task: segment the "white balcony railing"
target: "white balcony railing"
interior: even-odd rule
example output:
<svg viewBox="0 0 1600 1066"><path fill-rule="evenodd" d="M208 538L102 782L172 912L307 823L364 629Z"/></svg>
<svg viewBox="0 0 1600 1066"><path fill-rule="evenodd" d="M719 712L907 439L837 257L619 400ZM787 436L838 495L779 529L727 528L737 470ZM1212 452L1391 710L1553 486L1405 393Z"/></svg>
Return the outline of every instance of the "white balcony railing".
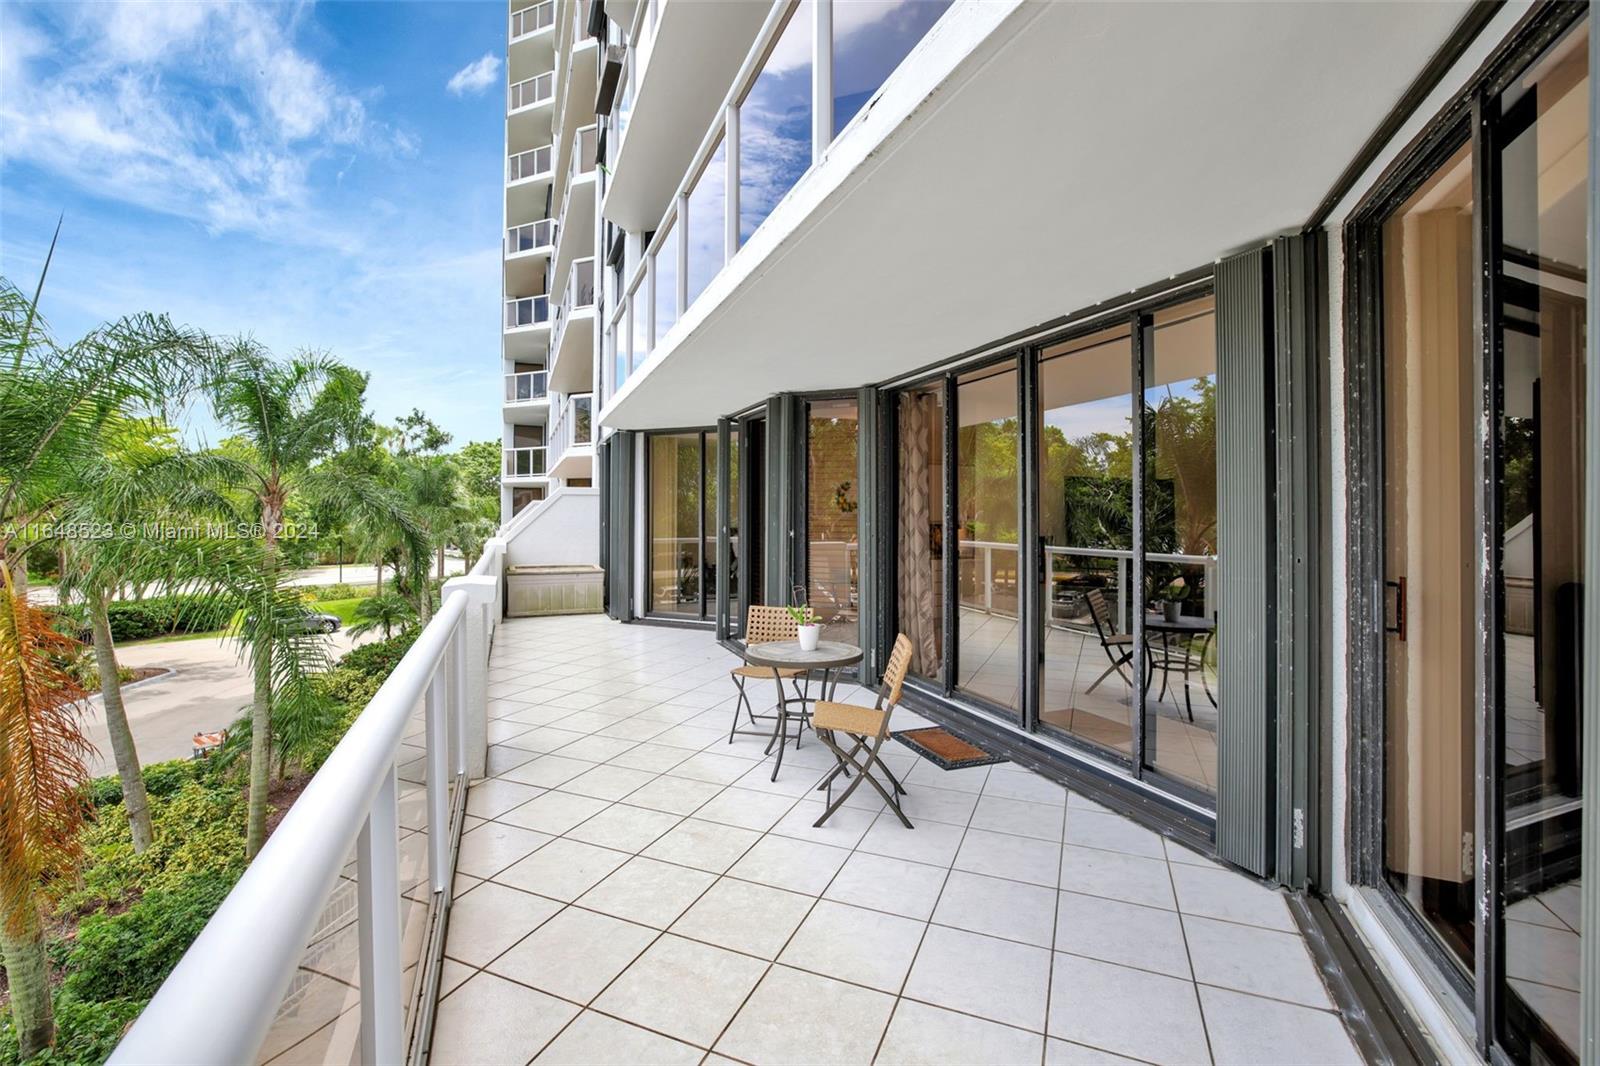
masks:
<svg viewBox="0 0 1600 1066"><path fill-rule="evenodd" d="M592 445L592 393L570 395L562 406L549 434L551 466L557 465L571 448Z"/></svg>
<svg viewBox="0 0 1600 1066"><path fill-rule="evenodd" d="M548 371L535 371L514 373L505 375L505 402L509 404L528 403L546 399L548 395Z"/></svg>
<svg viewBox="0 0 1600 1066"><path fill-rule="evenodd" d="M551 71L524 80L511 85L508 92L508 110L513 111L549 102L553 99L555 92L555 73Z"/></svg>
<svg viewBox="0 0 1600 1066"><path fill-rule="evenodd" d="M512 329L548 323L550 316L549 299L547 295L508 299L505 303L505 329Z"/></svg>
<svg viewBox="0 0 1600 1066"><path fill-rule="evenodd" d="M507 181L512 182L539 177L547 177L553 172L554 158L552 145L546 145L537 148L510 155L508 159Z"/></svg>
<svg viewBox="0 0 1600 1066"><path fill-rule="evenodd" d="M563 297L555 311L555 321L552 329L551 352L558 356L562 338L574 312L593 308L595 301L595 290L594 257L589 257L572 263Z"/></svg>
<svg viewBox="0 0 1600 1066"><path fill-rule="evenodd" d="M468 780L484 773L486 746L486 674L490 642L501 613L505 541L492 539L469 576L445 583L442 605L324 763L110 1057L112 1064L260 1062L263 1045L287 1046L312 1014L326 1009L329 1028L358 1020L359 1049L349 1047L342 1030L328 1051L331 1060L391 1063L404 1062L413 1034L431 1023L443 963L438 929L453 895L453 854L463 822ZM426 902L428 927L420 936L401 933L413 900ZM330 965L339 969L335 995L322 992ZM423 979L414 985L407 972L414 966Z"/></svg>
<svg viewBox="0 0 1600 1066"><path fill-rule="evenodd" d="M545 1L512 13L510 28L510 40L514 42L523 37L554 26L556 15L556 0L543 0Z"/></svg>
<svg viewBox="0 0 1600 1066"><path fill-rule="evenodd" d="M523 478L544 476L548 468L546 463L547 449L544 445L503 448L503 477L508 478Z"/></svg>
<svg viewBox="0 0 1600 1066"><path fill-rule="evenodd" d="M506 236L505 254L510 255L554 246L558 228L555 219L543 219L534 222L508 228Z"/></svg>
<svg viewBox="0 0 1600 1066"><path fill-rule="evenodd" d="M597 126L591 125L578 130L575 135L573 155L569 165L569 186L572 179L580 175L592 172L595 168L598 141Z"/></svg>

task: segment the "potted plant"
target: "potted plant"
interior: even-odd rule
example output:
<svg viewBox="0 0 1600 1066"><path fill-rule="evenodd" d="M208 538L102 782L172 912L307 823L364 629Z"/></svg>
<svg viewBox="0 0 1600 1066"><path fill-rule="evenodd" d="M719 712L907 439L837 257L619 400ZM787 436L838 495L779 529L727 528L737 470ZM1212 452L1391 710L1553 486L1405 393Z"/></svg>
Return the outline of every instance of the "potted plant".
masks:
<svg viewBox="0 0 1600 1066"><path fill-rule="evenodd" d="M1166 622L1176 622L1180 619L1183 602L1189 595L1191 590L1182 576L1178 576L1166 586L1161 595L1163 615Z"/></svg>
<svg viewBox="0 0 1600 1066"><path fill-rule="evenodd" d="M805 601L804 589L797 585L794 589L796 603L785 608L797 625L797 639L803 651L814 651L817 647L820 637L821 627L815 612Z"/></svg>

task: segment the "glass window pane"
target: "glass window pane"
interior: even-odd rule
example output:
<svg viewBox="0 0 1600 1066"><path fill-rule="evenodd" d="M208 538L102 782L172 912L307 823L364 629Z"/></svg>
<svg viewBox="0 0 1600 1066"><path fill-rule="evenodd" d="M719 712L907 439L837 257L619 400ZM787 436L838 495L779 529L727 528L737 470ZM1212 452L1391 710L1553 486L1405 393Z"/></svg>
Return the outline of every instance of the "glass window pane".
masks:
<svg viewBox="0 0 1600 1066"><path fill-rule="evenodd" d="M949 6L950 0L850 0L833 4L833 133L836 137Z"/></svg>
<svg viewBox="0 0 1600 1066"><path fill-rule="evenodd" d="M1020 519L1018 468L1020 433L1017 405L1018 375L1013 362L963 375L957 386L957 502L959 623L958 686L1015 712L1020 708L1020 635L1018 631L1019 561L1017 548Z"/></svg>
<svg viewBox="0 0 1600 1066"><path fill-rule="evenodd" d="M739 583L740 515L740 430L732 427L729 438L728 473L728 505L729 569L725 576L729 591L729 608L728 623L731 634L737 635L742 632L743 620Z"/></svg>
<svg viewBox="0 0 1600 1066"><path fill-rule="evenodd" d="M631 367L635 370L647 359L650 350L648 286L642 282L631 296L630 314L632 343L631 348Z"/></svg>
<svg viewBox="0 0 1600 1066"><path fill-rule="evenodd" d="M699 617L702 561L699 521L701 490L699 433L653 435L649 439L648 492L649 498L650 572L649 609L652 613Z"/></svg>
<svg viewBox="0 0 1600 1066"><path fill-rule="evenodd" d="M704 487L701 504L704 538L701 549L703 564L702 586L705 592L704 617L714 617L717 580L717 549L716 542L717 530L718 456L717 437L714 430L705 434L704 441L703 479Z"/></svg>
<svg viewBox="0 0 1600 1066"><path fill-rule="evenodd" d="M858 644L859 528L857 492L858 471L857 458L859 424L855 399L818 401L808 405L807 555L808 601L823 624L822 639Z"/></svg>
<svg viewBox="0 0 1600 1066"><path fill-rule="evenodd" d="M1498 635L1503 661L1503 804L1507 1016L1510 1029L1537 1046L1529 1061L1572 1061L1581 1045L1578 984L1571 961L1583 955L1579 916L1582 829L1583 603L1585 595L1585 444L1591 428L1586 407L1586 261L1592 176L1585 165L1594 131L1589 109L1588 32L1584 23L1553 44L1500 100L1499 334L1504 359L1499 427L1501 488L1499 594L1503 608Z"/></svg>
<svg viewBox="0 0 1600 1066"><path fill-rule="evenodd" d="M812 163L812 82L814 23L812 0L801 0L792 10L785 28L780 32L761 70L740 106L739 139L739 221L741 246Z"/></svg>
<svg viewBox="0 0 1600 1066"><path fill-rule="evenodd" d="M1133 679L1136 674L1131 633L1132 511L1133 507L1132 350L1130 328L1126 324L1059 344L1041 353L1039 380L1042 431L1039 446L1041 532L1047 557L1044 656L1040 726L1131 758L1133 729Z"/></svg>
<svg viewBox="0 0 1600 1066"><path fill-rule="evenodd" d="M691 305L723 266L726 241L726 141L719 140L718 145L688 196L686 231L688 244L687 285L687 306Z"/></svg>
<svg viewBox="0 0 1600 1066"><path fill-rule="evenodd" d="M1385 866L1388 879L1469 970L1473 949L1474 878L1469 845L1474 824L1473 722L1475 521L1473 496L1475 389L1473 378L1472 169L1470 147L1465 145L1383 224L1381 253L1383 328L1385 601L1390 618L1406 613L1406 631L1385 637Z"/></svg>
<svg viewBox="0 0 1600 1066"><path fill-rule="evenodd" d="M944 464L945 460L943 386L937 384L901 394L898 401L898 579L897 583L899 631L908 635L913 647L911 671L923 677L942 678Z"/></svg>
<svg viewBox="0 0 1600 1066"><path fill-rule="evenodd" d="M654 334L650 347L660 343L677 319L677 283L678 271L677 242L678 234L673 222L669 221L667 235L660 241L657 252L652 256L654 271Z"/></svg>
<svg viewBox="0 0 1600 1066"><path fill-rule="evenodd" d="M1145 763L1214 794L1217 762L1216 645L1217 502L1216 497L1216 324L1212 296L1156 312L1146 336L1144 541L1147 678L1145 695Z"/></svg>

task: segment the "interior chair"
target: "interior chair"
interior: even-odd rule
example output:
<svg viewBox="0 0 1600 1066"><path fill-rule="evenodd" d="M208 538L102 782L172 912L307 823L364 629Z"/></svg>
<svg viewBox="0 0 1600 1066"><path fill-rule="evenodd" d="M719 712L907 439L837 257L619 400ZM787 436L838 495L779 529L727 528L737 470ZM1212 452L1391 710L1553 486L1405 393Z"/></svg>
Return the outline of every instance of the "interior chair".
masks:
<svg viewBox="0 0 1600 1066"><path fill-rule="evenodd" d="M1085 695L1093 692L1095 688L1114 672L1118 673L1131 688L1133 683L1128 668L1131 663L1134 651L1134 639L1132 635L1117 633L1113 614L1102 589L1091 589L1084 595L1090 609L1091 618L1100 643L1108 658L1110 664L1085 691Z"/></svg>
<svg viewBox="0 0 1600 1066"><path fill-rule="evenodd" d="M769 605L752 605L747 610L745 632L746 645L798 640L797 623L784 607ZM769 718L774 716L766 715L758 716L754 713L746 691L746 680L773 679L774 668L747 664L732 669L730 673L739 691L730 731L729 744L739 731L741 709L754 727L758 718ZM776 671L780 679L789 681L802 705L808 697L808 672L801 668L780 668Z"/></svg>
<svg viewBox="0 0 1600 1066"><path fill-rule="evenodd" d="M827 790L829 800L823 813L813 824L818 828L846 802L864 780L874 788L907 828L914 828L899 805L898 796L905 794L904 788L880 758L881 747L890 735L889 724L911 661L913 647L910 638L902 633L896 638L874 706L870 708L819 700L813 709L812 726L819 738L835 755L838 763L817 788ZM832 797L831 784L841 773L851 779L836 800ZM842 733L852 745L845 751L838 738ZM879 773L887 782L889 789L877 778Z"/></svg>

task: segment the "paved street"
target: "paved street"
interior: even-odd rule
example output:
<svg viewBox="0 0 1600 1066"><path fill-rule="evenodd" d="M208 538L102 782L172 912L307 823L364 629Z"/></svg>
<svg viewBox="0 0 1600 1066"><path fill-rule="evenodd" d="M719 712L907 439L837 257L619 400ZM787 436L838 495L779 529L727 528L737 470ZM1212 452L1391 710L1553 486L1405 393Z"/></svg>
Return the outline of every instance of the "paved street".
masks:
<svg viewBox="0 0 1600 1066"><path fill-rule="evenodd" d="M118 650L119 663L127 667L168 667L175 672L128 689L123 697L142 764L148 764L191 755L193 733L221 729L237 718L250 700L251 682L247 665L240 659L239 648L232 641L216 638L136 644ZM98 753L89 765L92 776L116 772L99 699L92 700L86 730ZM336 659L354 646L347 632L332 634L330 654Z"/></svg>
<svg viewBox="0 0 1600 1066"><path fill-rule="evenodd" d="M287 584L298 586L328 585L341 582L352 585L373 585L376 581L376 566L350 563L342 566L333 565L313 567L297 571L288 579ZM34 585L29 588L29 601L40 606L52 606L59 602L55 586ZM460 555L447 552L445 560L445 576L459 575L465 572L464 560ZM147 595L152 596L162 594L159 583L147 590ZM393 569L386 567L384 575L386 587L393 577Z"/></svg>

